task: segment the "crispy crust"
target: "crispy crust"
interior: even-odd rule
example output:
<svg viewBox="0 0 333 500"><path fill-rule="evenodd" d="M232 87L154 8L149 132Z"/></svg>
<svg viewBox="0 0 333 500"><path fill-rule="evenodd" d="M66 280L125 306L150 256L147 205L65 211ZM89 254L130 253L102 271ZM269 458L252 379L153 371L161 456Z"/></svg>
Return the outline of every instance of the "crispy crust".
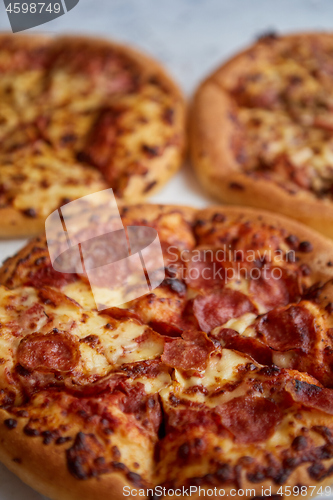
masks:
<svg viewBox="0 0 333 500"><path fill-rule="evenodd" d="M126 486L138 490L143 488L126 481L120 474L114 473L102 475L98 478L91 478L85 481L78 481L68 473L64 450L65 445L57 446L44 446L33 440L24 437L23 428L26 422L20 422L16 429L7 431L4 422L10 415L4 410L0 410L0 460L5 466L27 484L42 494L54 500L90 500L98 497L107 499L118 500L124 498L123 488ZM302 467L298 467L290 476L287 485L300 485L309 487L313 486L306 469L308 464L304 464ZM257 496L261 497L262 489L272 487L272 495L281 487L269 481L265 481L255 485L242 476L241 481L241 488L255 490ZM332 478L329 477L319 483L317 487L324 487L332 483ZM293 494L293 498L311 498L311 489L306 496ZM230 496L231 486L224 486L226 496ZM198 493L191 496L191 500L197 500L203 496ZM333 463L333 459L325 461L328 468ZM217 494L209 497L217 500L222 497ZM231 495L237 500L245 497L244 495L238 496ZM167 494L164 498L174 498ZM140 495L140 499L149 497ZM131 494L128 498L136 498ZM57 478L56 483L53 478ZM206 487L202 489L210 489Z"/></svg>
<svg viewBox="0 0 333 500"><path fill-rule="evenodd" d="M127 483L121 475L115 473L99 478L93 478L88 481L78 481L68 473L63 446L44 447L24 437L23 428L26 422L20 422L16 429L8 433L3 422L10 417L6 410L0 410L0 460L24 482L44 495L53 499L76 500L82 499L86 500L94 498L99 495L103 495L103 498L111 498L119 499L123 497L122 489ZM56 476L57 481L53 482Z"/></svg>
<svg viewBox="0 0 333 500"><path fill-rule="evenodd" d="M229 204L242 204L259 208L276 211L293 218L312 227L318 231L329 237L333 238L333 203L319 199L309 191L303 190L295 194L289 194L286 190L269 180L254 179L243 173L241 165L236 160L232 150L233 146L232 142L237 134L238 126L233 117L237 111L226 89L236 80L238 76L246 71L248 65L245 56L250 60L252 54L256 52L258 60L265 60L268 52L274 51L274 47L270 45L266 46L260 39L256 44L241 52L219 68L200 85L194 97L190 117L190 146L192 161L196 172L205 189L218 199ZM281 40L290 41L300 39L314 38L318 40L332 40L333 34L304 33L286 36Z"/></svg>
<svg viewBox="0 0 333 500"><path fill-rule="evenodd" d="M34 47L40 44L47 45L51 43L55 51L70 45L79 47L82 42L87 42L92 49L114 48L121 55L129 58L140 67L140 71L147 77L152 76L156 77L173 97L176 103L176 111L173 126L174 133L177 138L177 145L173 148L171 153L155 159L154 165L150 167L151 178L147 189L141 177L137 175L132 177L129 184L124 193L124 198L119 200L128 204L141 202L156 193L179 169L185 157L187 144L185 131L186 115L185 101L180 89L160 64L149 56L128 46L97 37L75 36L62 36L55 39L47 36L33 35L14 35L20 44L23 41ZM29 218L13 207L0 208L0 238L27 237L42 233L44 229L45 218L41 217ZM2 40L13 37L13 35L3 32L0 36L0 45Z"/></svg>
<svg viewBox="0 0 333 500"><path fill-rule="evenodd" d="M38 218L29 218L23 215L20 211L16 210L12 207L6 207L1 209L0 210L0 218L1 222L0 229L0 239L6 239L21 238L28 237L39 234L43 231L45 223L44 219Z"/></svg>
<svg viewBox="0 0 333 500"><path fill-rule="evenodd" d="M68 473L64 450L66 445L57 446L53 444L45 447L40 440L25 436L22 430L27 419L21 418L16 429L8 430L3 421L13 416L4 410L0 410L0 460L26 483L52 499L77 500L90 500L100 495L115 500L123 498L123 487L127 485L136 489L141 488L126 481L120 474L108 473L97 478L91 478L85 481L78 481ZM314 250L308 254L299 254L300 263L310 263L315 280L326 280L333 277L333 268L328 264L333 248L333 242L309 228L295 221L282 216L250 208L225 206L218 206L200 210L188 207L155 205L138 205L128 207L123 214L134 220L143 220L150 221L161 215L176 211L182 214L188 223L192 224L199 220L211 219L216 213L223 213L236 223L247 221L265 223L278 228L283 228L300 239L311 241ZM0 283L9 285L8 281L19 274L19 266L33 265L33 260L48 252L44 249L45 241L43 237L30 241L16 256L7 260L0 270ZM297 485L312 486L314 481L310 479L306 463L294 470L284 485ZM260 483L252 483L244 475L241 479L241 489L256 489L256 495L261 496L261 488L272 487L272 493L276 492L280 486L266 480ZM323 486L331 484L333 480L329 477L316 485ZM325 461L327 468L333 464L333 458ZM230 492L231 486L224 486L226 493ZM198 493L190 497L194 499L200 498ZM311 497L311 489L307 495L301 498ZM210 498L221 498L217 495Z"/></svg>

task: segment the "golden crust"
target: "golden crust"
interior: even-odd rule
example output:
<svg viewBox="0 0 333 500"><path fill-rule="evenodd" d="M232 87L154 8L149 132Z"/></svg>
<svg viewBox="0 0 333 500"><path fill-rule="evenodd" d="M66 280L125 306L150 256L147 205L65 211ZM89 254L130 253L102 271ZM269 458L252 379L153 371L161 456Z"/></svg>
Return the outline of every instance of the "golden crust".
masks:
<svg viewBox="0 0 333 500"><path fill-rule="evenodd" d="M71 47L75 50L85 44L92 50L101 50L111 48L129 60L138 68L143 81L148 81L150 77L155 79L172 102L173 110L172 122L168 125L162 124L162 102L161 106L160 129L155 128L156 134L160 133L163 127L170 129L174 142L166 145L165 151L155 157L147 159L142 151L138 152L138 146L131 143L131 133L127 134L125 141L129 141L128 147L133 153L129 159L133 164L126 176L117 196L120 202L137 203L156 193L174 174L180 167L185 155L186 146L185 127L186 115L184 99L180 90L160 64L149 57L127 46L103 39L80 36L64 36L55 38L40 36L18 35L16 39L18 46L29 44L33 49L41 43L51 47L50 50L58 52L65 48ZM44 227L45 213L37 214L32 218L27 216L21 207L21 203L13 204L0 209L1 222L0 227L0 238L33 236L42 232ZM103 177L102 173L96 171L100 177L87 174L87 185L79 188L80 192L76 193L76 197L106 188L110 185ZM12 44L13 36L8 34L0 34L0 43L9 39ZM149 96L142 95L140 105L145 107L145 102L149 102ZM146 172L140 172L140 164L141 160L145 165ZM139 120L141 111L138 107L138 114L133 120ZM34 208L35 200L32 196L31 207L26 208ZM131 100L124 104L131 109ZM82 167L82 173L84 177L86 168ZM54 194L50 193L49 199L54 199ZM64 197L67 198L67 191L64 191ZM26 205L26 195L23 204ZM123 142L120 147L125 147ZM138 135L136 142L140 140ZM121 173L115 175L120 177ZM16 162L15 155L13 161Z"/></svg>
<svg viewBox="0 0 333 500"><path fill-rule="evenodd" d="M90 500L101 495L106 499L119 500L124 498L123 488L127 486L135 490L143 489L125 480L120 474L114 473L83 481L78 481L68 473L63 446L41 446L32 440L25 438L22 430L25 422L20 423L17 428L7 432L4 422L10 415L5 411L0 409L0 461L11 471L27 484L42 494L54 500L62 499L67 500ZM294 485L310 487L314 485L307 472L308 464L304 464L292 473L288 481L288 485ZM259 484L250 483L244 476L241 480L241 486L243 490L255 490L255 496L262 496L262 488L272 488L272 495L280 488L269 481L264 481ZM332 478L329 477L319 483L324 488L332 483ZM306 495L292 495L293 498L311 498L311 488ZM224 485L225 496L230 496L231 486ZM195 500L203 497L197 493L190 497ZM217 494L208 496L217 500L222 497ZM244 495L238 496L233 493L232 497L237 499L244 498ZM333 463L332 459L326 461L327 468ZM164 498L174 498L167 494ZM140 495L140 499L149 497ZM136 498L132 495L127 498ZM206 485L203 489L209 489Z"/></svg>
<svg viewBox="0 0 333 500"><path fill-rule="evenodd" d="M295 219L310 226L329 237L333 237L333 205L331 201L318 199L311 191L300 189L295 193L290 193L273 181L267 179L253 178L243 173L241 164L237 160L235 156L235 150L242 141L242 137L237 119L237 108L228 91L237 80L252 65L252 55L256 54L256 61L265 61L274 51L274 45L266 44L261 39L255 44L238 54L227 62L204 81L197 90L193 100L190 116L190 148L193 165L202 185L215 197L228 204L245 205L278 212ZM328 33L306 33L286 36L277 39L287 44L292 41L303 40L332 41L333 35Z"/></svg>
<svg viewBox="0 0 333 500"><path fill-rule="evenodd" d="M124 498L123 488L128 485L130 489L141 490L141 486L135 486L118 473L106 474L97 478L91 478L86 481L78 481L68 473L63 447L67 445L55 446L56 445L42 446L36 441L24 437L23 430L25 422L20 422L16 429L7 431L3 422L11 416L4 410L0 410L0 460L10 471L14 473L24 482L42 494L54 500L62 499L67 500L90 500L101 495L106 499L119 500ZM310 487L314 486L307 472L308 464L304 464L292 473L288 481L288 486L299 485ZM255 496L262 496L262 488L272 488L272 494L276 493L280 486L266 480L256 485L242 476L240 485L243 490L255 490ZM230 491L234 488L224 484L225 496L231 496L237 500L245 496L230 495ZM332 483L332 478L329 477L317 484L324 488ZM311 498L311 488L306 495L292 495L293 498ZM190 497L195 500L203 497L197 493ZM217 494L208 496L217 500L222 497ZM333 463L333 459L325 461L328 468ZM167 495L162 498L175 498ZM140 499L149 497L140 495ZM131 495L127 498L136 498ZM206 486L201 489L208 490Z"/></svg>
<svg viewBox="0 0 333 500"><path fill-rule="evenodd" d="M0 218L1 222L0 227L0 239L8 239L30 237L34 235L40 234L44 230L45 222L43 219L37 218L29 218L23 215L20 211L16 210L12 207L0 208Z"/></svg>
<svg viewBox="0 0 333 500"><path fill-rule="evenodd" d="M64 451L64 445L41 446L38 442L25 437L22 429L26 423L23 418L16 428L8 432L3 422L11 416L4 410L0 410L0 460L24 482L44 495L52 499L77 500L83 499L88 500L100 495L104 498L113 498L118 499L123 498L122 488L128 483L120 474L114 473L97 478L92 478L87 481L79 481L69 474L66 463L66 455Z"/></svg>

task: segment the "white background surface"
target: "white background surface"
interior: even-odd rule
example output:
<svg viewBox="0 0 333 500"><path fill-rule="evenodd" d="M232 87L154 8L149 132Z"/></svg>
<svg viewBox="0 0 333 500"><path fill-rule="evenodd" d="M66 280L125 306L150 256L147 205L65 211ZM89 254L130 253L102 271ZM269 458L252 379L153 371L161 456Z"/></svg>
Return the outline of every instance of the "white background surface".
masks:
<svg viewBox="0 0 333 500"><path fill-rule="evenodd" d="M42 31L48 33L72 32L106 36L137 45L163 62L188 96L205 76L223 60L251 42L261 33L272 30L276 30L281 33L300 30L333 30L333 0L80 0L79 4L67 14L45 25L30 31ZM203 206L214 202L203 194L190 169L187 165L152 201L163 203L176 203ZM41 496L25 485L0 464L0 500L42 500ZM0 261L21 247L24 241L0 242ZM0 30L11 30L2 0L0 0Z"/></svg>

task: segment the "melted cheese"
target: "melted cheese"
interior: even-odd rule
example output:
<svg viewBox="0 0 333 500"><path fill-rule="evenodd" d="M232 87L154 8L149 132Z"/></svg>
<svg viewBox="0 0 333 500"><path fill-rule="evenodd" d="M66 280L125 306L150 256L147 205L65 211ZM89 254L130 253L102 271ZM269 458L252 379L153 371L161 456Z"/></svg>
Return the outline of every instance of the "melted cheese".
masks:
<svg viewBox="0 0 333 500"><path fill-rule="evenodd" d="M248 327L254 322L257 317L258 316L252 313L247 313L242 316L238 318L235 319L233 318L226 322L223 326L223 328L229 328L234 330L238 332L239 334L249 336L255 336L254 332L253 330L250 334L251 330Z"/></svg>
<svg viewBox="0 0 333 500"><path fill-rule="evenodd" d="M44 334L52 332L55 327L61 332L67 332L74 336L80 343L80 363L76 370L85 376L97 375L103 376L123 364L154 359L163 353L164 341L162 337L144 325L140 325L133 320L116 321L106 316L100 315L96 312L89 312L82 309L65 301L54 308L48 304L42 304L38 298L37 291L31 288L24 288L10 291L0 286L0 321L2 326L0 337L0 357L11 363L17 348L22 338L37 332ZM98 340L97 347L92 347L83 340L92 336ZM37 304L37 314L33 311ZM155 382L151 382L153 388Z"/></svg>

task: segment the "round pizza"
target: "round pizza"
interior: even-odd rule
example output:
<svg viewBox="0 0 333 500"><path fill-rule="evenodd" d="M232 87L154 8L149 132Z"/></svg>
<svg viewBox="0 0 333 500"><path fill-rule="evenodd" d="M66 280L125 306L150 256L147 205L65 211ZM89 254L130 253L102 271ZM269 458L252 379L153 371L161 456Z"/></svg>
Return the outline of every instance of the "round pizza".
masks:
<svg viewBox="0 0 333 500"><path fill-rule="evenodd" d="M120 213L124 227L151 227L157 231L163 253L165 278L157 288L127 303L100 311L96 307L86 274L62 273L52 268L45 238L38 237L5 262L0 271L0 408L0 460L25 482L53 499L94 499L100 496L112 500L140 497L207 496L261 497L270 495L312 497L325 492L333 477L333 243L296 221L250 208L220 207L201 210L174 206L139 205L121 208Z"/></svg>
<svg viewBox="0 0 333 500"><path fill-rule="evenodd" d="M158 63L130 48L104 40L76 37L49 38L45 37L2 34L0 40L0 237L26 236L43 231L45 219L56 208L76 198L111 187L119 200L130 203L141 201L161 187L179 168L184 154L184 126L185 116L184 101L178 88Z"/></svg>
<svg viewBox="0 0 333 500"><path fill-rule="evenodd" d="M228 203L240 204L273 210L295 218L313 227L329 237L333 237L333 124L332 112L333 100L333 74L332 69L333 35L324 33L306 33L280 37L272 33L262 37L253 45L224 64L203 82L195 95L191 120L191 141L192 159L201 182L215 196Z"/></svg>

